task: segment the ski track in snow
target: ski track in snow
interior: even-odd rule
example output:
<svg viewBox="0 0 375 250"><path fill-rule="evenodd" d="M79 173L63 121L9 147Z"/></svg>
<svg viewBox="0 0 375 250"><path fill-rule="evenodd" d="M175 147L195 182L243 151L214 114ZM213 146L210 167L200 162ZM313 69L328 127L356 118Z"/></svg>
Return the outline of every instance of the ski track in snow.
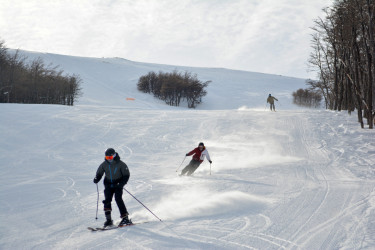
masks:
<svg viewBox="0 0 375 250"><path fill-rule="evenodd" d="M95 249L105 247L120 249L124 246L133 249L186 248L193 249L306 249L367 248L373 245L373 222L369 218L374 215L375 182L370 178L355 175L352 169L343 167L350 158L363 156L363 148L357 146L362 142L350 140L336 131L335 121L330 121L331 114L319 111L311 112L307 117L303 111L270 113L259 111L137 111L116 109L110 115L103 109L90 107L58 108L46 106L37 108L38 114L30 110L24 113L19 105L3 105L13 114L14 120L2 126L1 144L8 146L2 149L2 160L11 168L4 168L1 180L1 235L0 248L5 249L13 248L60 249L66 248ZM165 223L158 222L134 200L124 193L125 201L134 221L150 220L155 222L128 228L93 234L84 229L89 225L101 224L104 219L100 202L99 221L93 220L96 209L96 189L92 181L97 167L102 160L103 151L110 146L116 148L131 170L131 178L126 188L164 219ZM208 163L203 163L192 177L177 177L175 171L185 153L197 143L197 137L205 141L214 161L210 176ZM7 159L16 147L22 153L19 163ZM103 199L103 187L100 182L100 201ZM354 129L360 136L368 131ZM196 129L197 125L206 129L206 133ZM320 129L316 129L316 121L319 116ZM16 183L11 177L14 173L18 176ZM119 215L114 204L114 218ZM354 145L346 144L348 139ZM2 111L2 119L7 119ZM187 164L187 159L180 170Z"/></svg>
<svg viewBox="0 0 375 250"><path fill-rule="evenodd" d="M181 67L137 63L117 58L109 59L78 58L55 55L23 52L34 58L40 56L71 73L78 73L83 79L83 96L77 106L0 104L0 155L2 174L0 178L0 249L268 249L375 249L375 135L373 131L360 129L354 117L345 113L317 110L301 110L292 105L290 93L304 86L304 81L300 79L231 70ZM99 183L100 192L98 221L95 220L97 193L92 180L107 147L114 147L130 169L131 177L126 188L165 222L160 222L125 192L123 196L133 222L150 221L133 227L94 233L87 231L87 226L100 226L104 223L103 204L103 183ZM167 107L162 102L135 90L137 78L150 71L170 71L176 69L196 72L200 79L213 81L208 88L208 94L197 110ZM176 171L186 153L195 147L199 141L205 141L213 162L210 176L210 165L205 161L191 177L178 177ZM277 113L269 112L263 103L270 89L280 100L276 103ZM113 200L113 219L119 223L119 213ZM186 158L179 171L188 164L191 158ZM134 97L136 101L126 102L125 97Z"/></svg>

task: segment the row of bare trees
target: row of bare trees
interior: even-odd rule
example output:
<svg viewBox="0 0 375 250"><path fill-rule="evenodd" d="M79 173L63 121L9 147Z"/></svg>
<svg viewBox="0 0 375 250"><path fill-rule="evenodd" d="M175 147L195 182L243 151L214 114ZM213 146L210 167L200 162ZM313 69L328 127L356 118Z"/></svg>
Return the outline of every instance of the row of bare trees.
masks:
<svg viewBox="0 0 375 250"><path fill-rule="evenodd" d="M197 75L187 72L182 73L175 71L169 73L159 72L158 74L154 72L150 72L146 75L140 77L137 86L139 91L146 93L152 93L155 97L165 101L168 105L173 106L179 106L184 99L187 103L189 108L194 108L202 102L202 97L206 95L207 93L205 89L208 85L210 81L203 82L197 79Z"/></svg>
<svg viewBox="0 0 375 250"><path fill-rule="evenodd" d="M313 90L307 89L302 89L302 88L292 93L294 103L300 106L311 107L316 108L320 106L321 106L322 96L320 93Z"/></svg>
<svg viewBox="0 0 375 250"><path fill-rule="evenodd" d="M374 121L373 121L375 86L375 7L375 1L371 0L335 0L331 8L325 8L325 17L315 21L314 32L312 39L312 43L313 51L308 62L317 70L319 79L318 81L308 81L308 84L314 89L319 91L322 95L327 109L338 110L346 110L350 113L357 109L358 120L364 129L364 116L367 120L368 127L372 129Z"/></svg>
<svg viewBox="0 0 375 250"><path fill-rule="evenodd" d="M26 63L27 58L20 55L19 50L14 53L9 53L3 42L0 40L0 103L54 104L70 105L72 106L81 94L80 84L82 79L77 75L67 75L56 67L49 65L45 65L42 59L39 58L34 60L29 63Z"/></svg>

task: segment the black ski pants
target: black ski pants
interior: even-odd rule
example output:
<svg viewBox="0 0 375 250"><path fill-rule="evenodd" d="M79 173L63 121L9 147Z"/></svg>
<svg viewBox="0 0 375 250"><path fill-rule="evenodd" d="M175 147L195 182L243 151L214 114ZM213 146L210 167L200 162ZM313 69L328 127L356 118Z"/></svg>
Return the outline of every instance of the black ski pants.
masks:
<svg viewBox="0 0 375 250"><path fill-rule="evenodd" d="M185 173L189 176L194 173L199 166L200 166L201 162L196 160L192 159L188 165L182 170L181 175L185 175Z"/></svg>
<svg viewBox="0 0 375 250"><path fill-rule="evenodd" d="M122 198L123 191L122 188L117 188L111 187L106 185L104 191L105 200L103 200L104 207L104 211L112 211L111 203L112 201L113 195L115 196L115 200L119 209L121 217L126 215L127 214L128 214L126 207Z"/></svg>

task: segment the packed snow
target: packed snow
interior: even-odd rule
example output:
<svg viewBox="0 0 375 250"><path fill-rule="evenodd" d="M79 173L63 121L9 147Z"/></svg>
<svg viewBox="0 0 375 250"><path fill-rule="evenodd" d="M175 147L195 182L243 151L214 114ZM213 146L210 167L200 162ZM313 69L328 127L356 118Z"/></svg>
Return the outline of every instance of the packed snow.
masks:
<svg viewBox="0 0 375 250"><path fill-rule="evenodd" d="M0 249L269 249L375 249L375 132L358 126L355 115L350 116L345 112L333 112L320 109L301 109L292 104L291 92L306 86L303 79L224 69L195 68L139 63L117 58L83 58L49 54L22 52L31 59L41 57L48 63L61 66L66 72L79 74L83 80L83 94L76 106L8 104L0 104L0 155L2 173L0 177ZM140 225L102 232L89 232L88 226L101 226L105 219L103 211L103 183L99 183L99 215L96 221L97 195L96 185L92 181L108 147L114 147L130 170L131 176L126 188L160 218L162 223L126 192L122 195L133 222L149 222ZM212 80L202 104L194 111L184 107L171 107L149 95L136 91L138 77L151 71L170 71L175 70L195 72L200 80ZM213 161L212 166L206 160L191 177L177 175L190 159L184 155L197 146L200 141L204 142ZM276 112L270 112L265 100L270 92L277 98ZM113 217L119 222L119 212L113 200Z"/></svg>

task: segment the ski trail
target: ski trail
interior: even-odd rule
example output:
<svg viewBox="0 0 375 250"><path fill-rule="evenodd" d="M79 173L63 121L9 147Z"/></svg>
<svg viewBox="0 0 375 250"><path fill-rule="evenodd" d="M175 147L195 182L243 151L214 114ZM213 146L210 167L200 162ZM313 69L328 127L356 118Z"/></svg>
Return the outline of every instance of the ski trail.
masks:
<svg viewBox="0 0 375 250"><path fill-rule="evenodd" d="M333 222L335 222L342 218L346 216L351 216L351 213L358 209L362 209L362 206L366 205L369 197L365 197L365 198L350 206L346 208L341 212L337 214L337 215L323 223L322 223L315 227L309 230L304 234L298 237L296 240L298 242L308 234L310 235L300 243L302 246L312 238L327 227L331 227Z"/></svg>
<svg viewBox="0 0 375 250"><path fill-rule="evenodd" d="M330 191L330 185L322 169L319 165L314 163L318 158L321 163L328 158L323 154L314 150L315 141L314 134L310 132L313 131L310 127L306 120L301 119L301 117L295 117L292 119L288 118L283 121L285 121L284 126L289 128L291 132L291 136L289 140L287 140L287 153L289 154L302 156L306 159L303 167L304 175L300 175L298 171L296 174L301 180L307 180L313 183L317 188L317 192L312 193L313 196L305 199L303 205L298 206L298 210L294 211L294 215L293 219L298 227L293 230L293 234L287 237L288 241L293 242L293 244L287 243L283 245L288 246L288 249L292 248L296 246L300 247L301 244L298 243L298 236L305 231L314 220L319 216L320 212L327 201ZM322 177L324 185L321 191L322 186L313 169L312 172L308 166L312 166L310 165L317 166L319 172ZM309 211L309 216L305 218L306 209L304 203L305 203L314 210ZM301 198L304 192L310 190L304 185L302 185L301 193ZM288 227L283 230L294 228L292 224L288 224ZM302 222L303 217L303 223L299 223L300 220ZM320 202L316 203L317 199ZM310 172L315 174L310 174Z"/></svg>
<svg viewBox="0 0 375 250"><path fill-rule="evenodd" d="M301 231L307 227L310 222L318 213L321 209L323 205L326 201L330 190L330 187L322 170L320 170L325 183L325 189L323 197L319 204L319 205L307 219L296 231L290 238L290 240L294 242L298 242L305 234L310 233L310 230L307 230L307 232L301 235L296 238L296 237ZM300 242L299 245L301 245Z"/></svg>
<svg viewBox="0 0 375 250"><path fill-rule="evenodd" d="M286 112L268 113L251 110L245 111L182 111L113 109L94 107L80 107L64 115L62 110L58 111L55 121L51 120L23 131L21 135L3 133L7 144L12 149L21 148L20 161L16 162L7 156L17 151L3 150L5 166L1 181L1 210L7 212L0 216L7 228L0 227L2 237L0 248L81 249L119 248L126 245L133 249L305 249L372 248L374 244L374 195L375 185L371 173L372 153L375 147L365 132L335 125L342 117L333 117L329 114L312 111L308 113L298 112ZM94 220L97 199L96 188L92 181L97 168L103 159L103 153L107 146L114 146L130 168L131 176L127 188L164 221L164 215L169 226L159 223L150 223L146 226L94 235L89 233L83 225L101 225L105 221L102 204L104 186L100 183L99 220ZM201 140L206 143L214 162L213 173L209 176L209 164L203 163L193 177L175 177L175 171L187 151ZM152 217L140 204L125 194L124 199L132 219L143 219ZM31 124L35 124L55 111L53 106L50 111L26 114ZM21 127L27 123L14 111L16 120L12 127ZM118 220L118 211L113 200L113 218ZM11 177L14 172L18 177L16 183ZM12 222L22 221L22 227ZM347 135L340 133L341 128Z"/></svg>
<svg viewBox="0 0 375 250"><path fill-rule="evenodd" d="M204 236L200 234L189 233L185 233L182 237L186 239L192 240L196 240L196 238L200 238L208 240L210 240L208 243L215 245L214 243L215 243L218 241L231 245L248 249L256 249L256 248L243 244L227 240L219 238ZM188 237L185 235L190 235L194 237ZM204 243L207 243L205 240ZM260 236L259 238L261 239ZM255 236L254 238L256 238Z"/></svg>
<svg viewBox="0 0 375 250"><path fill-rule="evenodd" d="M230 233L224 237L227 237L231 235L249 237L257 238L258 239L269 243L280 248L286 249L287 248L283 245L289 244L287 245L293 245L299 247L301 246L289 240L263 233L254 233L248 232L252 229L250 227L246 233L245 230L239 230L234 232L230 230L223 228L211 228L208 230L215 230L218 232L224 232Z"/></svg>

